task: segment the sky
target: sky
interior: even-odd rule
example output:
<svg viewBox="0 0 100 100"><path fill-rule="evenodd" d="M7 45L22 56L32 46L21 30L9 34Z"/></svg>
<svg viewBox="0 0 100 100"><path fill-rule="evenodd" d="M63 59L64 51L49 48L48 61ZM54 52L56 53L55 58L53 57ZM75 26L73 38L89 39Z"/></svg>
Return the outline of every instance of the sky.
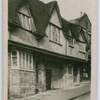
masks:
<svg viewBox="0 0 100 100"><path fill-rule="evenodd" d="M91 7L91 0L54 0L58 2L58 4L60 11L61 16L67 20L76 19L74 18L80 17L80 12L85 12L88 16L91 22L92 22L91 13L92 13L91 10L92 10ZM39 0L42 1L45 3L47 3L51 1L55 1L53 0Z"/></svg>

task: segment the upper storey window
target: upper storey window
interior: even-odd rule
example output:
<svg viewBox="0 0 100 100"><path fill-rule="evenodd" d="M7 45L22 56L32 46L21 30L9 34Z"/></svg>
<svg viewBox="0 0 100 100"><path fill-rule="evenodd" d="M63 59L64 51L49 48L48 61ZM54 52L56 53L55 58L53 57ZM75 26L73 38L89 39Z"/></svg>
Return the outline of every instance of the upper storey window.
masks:
<svg viewBox="0 0 100 100"><path fill-rule="evenodd" d="M28 16L19 12L19 16L22 27L28 30L32 30L31 27L31 23L32 25L31 21L31 17Z"/></svg>
<svg viewBox="0 0 100 100"><path fill-rule="evenodd" d="M70 47L74 47L74 39L69 37L69 45Z"/></svg>
<svg viewBox="0 0 100 100"><path fill-rule="evenodd" d="M54 42L60 44L61 40L60 42L60 32L61 32L60 28L57 27L51 24L49 24L49 39Z"/></svg>
<svg viewBox="0 0 100 100"><path fill-rule="evenodd" d="M84 43L80 43L80 49L79 47L80 50L79 51L83 53L85 53L85 44Z"/></svg>
<svg viewBox="0 0 100 100"><path fill-rule="evenodd" d="M34 31L35 30L35 26L33 20L33 19L29 10L29 7L28 6L24 6L19 10L18 14L21 25L24 29L31 31Z"/></svg>

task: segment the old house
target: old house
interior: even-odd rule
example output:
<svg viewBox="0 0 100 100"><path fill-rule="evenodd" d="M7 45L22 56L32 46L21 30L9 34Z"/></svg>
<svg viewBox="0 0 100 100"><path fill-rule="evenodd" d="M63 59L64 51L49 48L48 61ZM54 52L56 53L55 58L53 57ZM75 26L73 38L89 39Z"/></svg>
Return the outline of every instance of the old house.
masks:
<svg viewBox="0 0 100 100"><path fill-rule="evenodd" d="M91 23L88 16L87 15L87 14L81 12L81 17L80 17L76 19L71 20L70 23L74 24L72 25L77 25L81 27L81 29L79 33L81 33L83 38L83 41L81 37L80 39L80 36L76 35L75 30L71 32L74 33L75 33L74 36L75 37L77 38L78 36L80 41L81 40L80 42L82 42L81 46L84 44L86 44L86 49L85 47L87 54L87 65L82 67L81 70L81 77L83 78L87 78L85 77L91 78ZM78 28L77 31L79 30Z"/></svg>
<svg viewBox="0 0 100 100"><path fill-rule="evenodd" d="M71 87L75 85L76 84L80 84L80 71L81 67L86 66L87 64L88 59L86 47L87 44L85 38L84 31L81 25L77 25L73 23L67 21L63 18L61 17L59 7L56 1L51 2L46 4L40 1L36 0L8 0L8 32L9 36L8 41L8 62L9 60L8 67L8 87L9 97L14 97L14 98L30 96L35 94L39 92L43 92L47 90L53 89L64 88L66 89Z"/></svg>

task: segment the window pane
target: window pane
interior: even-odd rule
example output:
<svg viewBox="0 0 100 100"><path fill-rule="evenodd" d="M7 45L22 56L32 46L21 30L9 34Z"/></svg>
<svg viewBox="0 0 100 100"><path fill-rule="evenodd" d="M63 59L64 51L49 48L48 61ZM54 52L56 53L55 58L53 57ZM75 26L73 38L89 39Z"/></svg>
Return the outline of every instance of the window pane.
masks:
<svg viewBox="0 0 100 100"><path fill-rule="evenodd" d="M60 43L60 29L58 29L58 43Z"/></svg>
<svg viewBox="0 0 100 100"><path fill-rule="evenodd" d="M53 38L54 42L57 42L57 30L55 26L53 26Z"/></svg>
<svg viewBox="0 0 100 100"><path fill-rule="evenodd" d="M22 67L21 60L21 52L19 52L19 63L20 67Z"/></svg>
<svg viewBox="0 0 100 100"><path fill-rule="evenodd" d="M23 27L26 28L26 24L25 15L23 15Z"/></svg>
<svg viewBox="0 0 100 100"><path fill-rule="evenodd" d="M28 21L27 23L28 20L26 15L25 18L25 28L28 29L29 29L28 26Z"/></svg>
<svg viewBox="0 0 100 100"><path fill-rule="evenodd" d="M17 57L12 57L12 64L13 66L17 66Z"/></svg>
<svg viewBox="0 0 100 100"><path fill-rule="evenodd" d="M28 68L28 54L26 54L26 68Z"/></svg>
<svg viewBox="0 0 100 100"><path fill-rule="evenodd" d="M23 66L25 69L25 53L23 53Z"/></svg>
<svg viewBox="0 0 100 100"><path fill-rule="evenodd" d="M31 28L31 25L30 18L27 17L27 27L30 31Z"/></svg>
<svg viewBox="0 0 100 100"><path fill-rule="evenodd" d="M71 38L69 38L69 44L72 45L73 45L73 39Z"/></svg>
<svg viewBox="0 0 100 100"><path fill-rule="evenodd" d="M49 38L51 41L51 25L49 23Z"/></svg>
<svg viewBox="0 0 100 100"><path fill-rule="evenodd" d="M30 69L32 65L31 62L32 64L31 58L31 54L30 57Z"/></svg>

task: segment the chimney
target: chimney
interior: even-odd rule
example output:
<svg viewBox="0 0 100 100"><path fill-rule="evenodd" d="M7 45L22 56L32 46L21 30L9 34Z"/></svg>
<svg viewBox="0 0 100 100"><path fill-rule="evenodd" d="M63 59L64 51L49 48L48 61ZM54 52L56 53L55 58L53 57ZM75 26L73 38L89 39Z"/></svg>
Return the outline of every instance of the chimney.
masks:
<svg viewBox="0 0 100 100"><path fill-rule="evenodd" d="M83 16L83 12L81 10L80 15L81 18Z"/></svg>
<svg viewBox="0 0 100 100"><path fill-rule="evenodd" d="M81 17L86 13L81 11L80 13L80 17Z"/></svg>

